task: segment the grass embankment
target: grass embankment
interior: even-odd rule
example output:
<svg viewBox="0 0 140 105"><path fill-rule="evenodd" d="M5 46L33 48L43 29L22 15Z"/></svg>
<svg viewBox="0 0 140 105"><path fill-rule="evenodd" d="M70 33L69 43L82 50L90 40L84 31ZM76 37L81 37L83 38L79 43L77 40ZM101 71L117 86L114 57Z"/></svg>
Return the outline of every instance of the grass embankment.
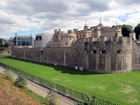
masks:
<svg viewBox="0 0 140 105"><path fill-rule="evenodd" d="M21 89L13 85L13 81L12 83L9 79L8 81L5 76L0 73L0 105L45 105L46 102L47 104L47 100L44 98L34 93L30 90L26 88L27 89Z"/></svg>
<svg viewBox="0 0 140 105"><path fill-rule="evenodd" d="M11 66L26 72L42 78L52 82L66 87L74 90L82 92L89 95L96 95L97 98L108 100L115 103L115 102L124 105L140 105L140 71L135 71L127 73L119 74L96 74L89 72L84 72L69 68L59 66L55 66L51 65L38 63L34 62L27 61L16 59L11 58L10 55L1 55L0 58L0 62L4 63Z"/></svg>

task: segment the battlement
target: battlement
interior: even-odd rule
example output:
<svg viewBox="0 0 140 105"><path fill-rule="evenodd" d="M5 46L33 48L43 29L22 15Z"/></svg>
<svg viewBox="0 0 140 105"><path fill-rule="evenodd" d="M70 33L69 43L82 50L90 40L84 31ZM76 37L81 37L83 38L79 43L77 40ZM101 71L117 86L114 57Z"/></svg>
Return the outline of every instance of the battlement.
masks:
<svg viewBox="0 0 140 105"><path fill-rule="evenodd" d="M90 34L91 30L80 30L75 32L78 34L86 32L89 32Z"/></svg>
<svg viewBox="0 0 140 105"><path fill-rule="evenodd" d="M75 33L75 31L69 30L68 29L68 33Z"/></svg>
<svg viewBox="0 0 140 105"><path fill-rule="evenodd" d="M78 29L73 29L73 31L78 31Z"/></svg>
<svg viewBox="0 0 140 105"><path fill-rule="evenodd" d="M94 41L103 42L107 41L116 42L118 41L123 42L128 42L126 41L131 42L129 41L133 39L129 37L122 37L124 36L119 37L113 36L105 37L107 36L101 36L98 38L94 38L90 37L88 38L84 38L84 42L96 42Z"/></svg>
<svg viewBox="0 0 140 105"><path fill-rule="evenodd" d="M97 30L101 29L101 26L94 26L89 28L92 29L96 30L99 29Z"/></svg>
<svg viewBox="0 0 140 105"><path fill-rule="evenodd" d="M102 27L101 30L104 31L121 31L122 27L123 26L119 25L115 27L108 27L110 26Z"/></svg>
<svg viewBox="0 0 140 105"><path fill-rule="evenodd" d="M62 33L61 29L56 30L58 29L54 29L54 34L61 33Z"/></svg>

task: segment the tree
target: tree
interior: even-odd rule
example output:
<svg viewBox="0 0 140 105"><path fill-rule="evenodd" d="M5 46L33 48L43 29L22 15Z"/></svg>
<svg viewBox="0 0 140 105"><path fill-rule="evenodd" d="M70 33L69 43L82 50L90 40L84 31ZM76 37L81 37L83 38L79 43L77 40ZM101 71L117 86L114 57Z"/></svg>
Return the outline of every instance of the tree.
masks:
<svg viewBox="0 0 140 105"><path fill-rule="evenodd" d="M2 39L0 39L0 44L2 44Z"/></svg>
<svg viewBox="0 0 140 105"><path fill-rule="evenodd" d="M135 31L134 32L136 33L136 37L138 40L140 33L140 23L135 27Z"/></svg>
<svg viewBox="0 0 140 105"><path fill-rule="evenodd" d="M123 24L122 27L122 35L124 36L128 36L129 38L129 32L130 34L131 30L133 27L130 25Z"/></svg>
<svg viewBox="0 0 140 105"><path fill-rule="evenodd" d="M20 75L19 75L15 82L15 86L16 86L20 88L22 88L22 89L27 87L27 80L24 76Z"/></svg>
<svg viewBox="0 0 140 105"><path fill-rule="evenodd" d="M117 26L113 25L112 28Z"/></svg>
<svg viewBox="0 0 140 105"><path fill-rule="evenodd" d="M0 47L3 47L2 40L1 38L0 41Z"/></svg>
<svg viewBox="0 0 140 105"><path fill-rule="evenodd" d="M1 48L0 46L0 51L6 50L4 49L6 48Z"/></svg>
<svg viewBox="0 0 140 105"><path fill-rule="evenodd" d="M52 90L49 90L48 95L47 94L46 98L49 102L49 104L47 105L59 105L59 100L58 102L59 96L56 94L57 93Z"/></svg>
<svg viewBox="0 0 140 105"><path fill-rule="evenodd" d="M5 42L4 47L9 47L9 45L10 44L6 43Z"/></svg>
<svg viewBox="0 0 140 105"><path fill-rule="evenodd" d="M4 46L2 45L4 44L0 43L0 48Z"/></svg>

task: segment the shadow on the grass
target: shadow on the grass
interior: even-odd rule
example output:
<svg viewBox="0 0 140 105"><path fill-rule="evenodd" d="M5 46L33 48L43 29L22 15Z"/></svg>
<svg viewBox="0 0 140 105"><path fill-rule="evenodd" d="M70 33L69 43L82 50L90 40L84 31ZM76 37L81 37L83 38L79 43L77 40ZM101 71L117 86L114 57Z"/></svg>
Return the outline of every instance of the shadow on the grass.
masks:
<svg viewBox="0 0 140 105"><path fill-rule="evenodd" d="M49 64L43 63L32 61L22 59L14 58L10 57L12 56L4 56L6 57L2 57L5 58L17 60L28 63L38 64L39 65L51 67L58 71L61 71L61 73L67 73L75 75L77 74L84 75L93 75L97 74L96 75L101 73L97 73L85 71L80 71L73 68L66 67L60 66L56 65L58 66L52 65L54 64Z"/></svg>

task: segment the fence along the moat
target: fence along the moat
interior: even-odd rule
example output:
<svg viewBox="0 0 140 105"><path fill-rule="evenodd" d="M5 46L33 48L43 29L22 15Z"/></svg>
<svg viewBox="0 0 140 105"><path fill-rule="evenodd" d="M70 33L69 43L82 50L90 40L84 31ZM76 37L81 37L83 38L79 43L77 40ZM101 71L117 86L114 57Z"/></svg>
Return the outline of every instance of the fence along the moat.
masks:
<svg viewBox="0 0 140 105"><path fill-rule="evenodd" d="M77 101L82 101L80 100L87 99L85 98L89 95L73 90L57 84L51 82L38 77L31 74L25 72L18 69L2 63L0 61L0 66L4 67L6 69L10 69L14 72L20 74L21 74L27 78L35 81L41 83L41 84L46 86L47 88L52 89L59 93L64 95ZM94 96L95 100L96 98L95 104L96 105L96 104L105 105L118 105L120 104L116 104L109 101L106 101L102 99L97 98Z"/></svg>

